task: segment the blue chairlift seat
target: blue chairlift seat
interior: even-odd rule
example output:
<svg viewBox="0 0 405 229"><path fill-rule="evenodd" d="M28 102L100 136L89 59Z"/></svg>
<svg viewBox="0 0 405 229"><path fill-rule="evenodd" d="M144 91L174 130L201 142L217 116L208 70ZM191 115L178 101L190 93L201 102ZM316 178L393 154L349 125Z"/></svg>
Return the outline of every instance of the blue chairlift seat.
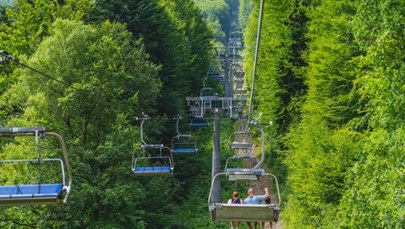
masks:
<svg viewBox="0 0 405 229"><path fill-rule="evenodd" d="M19 185L14 185L0 186L0 199L9 198L24 198L28 197L32 198L39 197L58 197L61 191L63 186L61 182L56 184L41 184Z"/></svg>
<svg viewBox="0 0 405 229"><path fill-rule="evenodd" d="M166 147L162 144L149 144L144 141L143 136L143 126L145 121L150 119L150 117L144 114L143 115L141 126L141 141L142 143L140 148L134 150L133 155L132 162L132 166L131 171L136 175L161 175L172 174L174 169L172 153L170 148ZM143 156L138 157L137 152L141 151Z"/></svg>
<svg viewBox="0 0 405 229"><path fill-rule="evenodd" d="M66 186L64 181L60 183L40 183L4 185L0 185L0 206L30 205L41 204L53 204L62 203L66 202L70 189L70 186ZM43 164L44 163L60 163L61 176L61 180L65 181L65 171L62 160L58 158L46 158L41 160ZM6 160L0 161L2 163L16 164L17 163L38 163L38 159L30 159L26 160Z"/></svg>
<svg viewBox="0 0 405 229"><path fill-rule="evenodd" d="M170 174L172 170L170 166L152 166L148 167L135 167L133 171L135 173L144 173L145 175L166 173Z"/></svg>
<svg viewBox="0 0 405 229"><path fill-rule="evenodd" d="M211 76L215 76L220 75L220 71L216 70L209 70L207 73L207 75Z"/></svg>
<svg viewBox="0 0 405 229"><path fill-rule="evenodd" d="M214 79L220 81L224 81L225 80L224 76L220 75L216 75L218 76L214 76Z"/></svg>
<svg viewBox="0 0 405 229"><path fill-rule="evenodd" d="M174 143L172 146L172 153L175 154L190 154L197 153L197 149L194 143Z"/></svg>
<svg viewBox="0 0 405 229"><path fill-rule="evenodd" d="M157 156L155 157L139 157L135 159L134 159L132 171L135 175L143 176L144 175L169 175L173 173L173 166L172 161L170 157L162 156L163 157ZM165 164L157 163L155 162L157 161L161 161L164 160Z"/></svg>
<svg viewBox="0 0 405 229"><path fill-rule="evenodd" d="M18 185L10 185L0 186L0 205L3 206L21 205L44 204L53 204L62 203L67 193L67 189L63 185L62 183L56 183L54 184L40 184Z"/></svg>
<svg viewBox="0 0 405 229"><path fill-rule="evenodd" d="M176 129L177 135L173 137L172 136L171 145L171 150L172 154L192 154L197 153L197 148L196 144L193 140L192 136L189 134L181 134L179 130L179 122L181 118L179 115L176 121Z"/></svg>
<svg viewBox="0 0 405 229"><path fill-rule="evenodd" d="M190 126L195 127L208 127L209 125L208 120L204 119L195 119L191 120Z"/></svg>

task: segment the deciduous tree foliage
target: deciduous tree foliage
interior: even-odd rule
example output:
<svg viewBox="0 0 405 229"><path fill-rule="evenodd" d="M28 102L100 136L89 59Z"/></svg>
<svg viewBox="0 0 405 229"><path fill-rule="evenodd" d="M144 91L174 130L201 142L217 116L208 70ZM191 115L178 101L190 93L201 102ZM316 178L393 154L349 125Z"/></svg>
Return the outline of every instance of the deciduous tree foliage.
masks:
<svg viewBox="0 0 405 229"><path fill-rule="evenodd" d="M181 113L185 106L185 97L199 91L202 86L202 79L206 74L209 63L212 34L209 32L208 27L203 20L200 11L195 5L193 1L182 1L178 0L172 1L164 0L160 0L159 4L163 6L168 16L168 22L174 26L171 32L170 42L173 49L168 49L167 58L169 65L174 67L173 72L168 74L164 77L167 88L162 91L162 102L170 104L171 108L167 114ZM172 102L177 100L181 100L176 105Z"/></svg>
<svg viewBox="0 0 405 229"><path fill-rule="evenodd" d="M209 62L210 45L211 35L202 19L198 9L194 5L191 0L183 1L160 1L154 0L118 1L97 1L95 11L92 21L102 21L106 19L121 22L127 24L128 30L132 33L135 38L142 38L147 52L151 54L151 60L162 67L159 76L163 83L163 88L159 103L154 107L148 108L155 113L157 108L159 114L172 115L178 113L184 113L185 102L184 97L190 95L191 91L196 90L202 83L201 77L205 75Z"/></svg>
<svg viewBox="0 0 405 229"><path fill-rule="evenodd" d="M71 87L44 78L27 70L17 69L14 74L16 82L6 85L7 91L2 95L3 107L11 112L2 124L13 125L43 125L51 129L60 130L68 140L73 160L75 187L68 204L62 207L34 207L32 211L28 211L24 208L14 208L4 215L3 226L22 225L35 225L39 219L44 224L36 224L41 227L57 227L61 226L93 228L130 226L136 228L148 227L157 228L178 224L170 215L173 208L172 198L177 196L177 181L169 179L135 179L130 172L131 153L139 137L138 128L133 118L142 111L175 114L184 110L185 96L201 85L200 77L206 73L208 66L210 34L198 11L191 1L170 2L173 5L148 1L137 4L128 10L126 4L111 4L118 13L122 9L125 20L113 20L126 23L127 27L103 22L107 14L97 13L88 22L100 22L93 27L74 22L58 22L53 31L47 33L39 41L42 45L38 48L34 47L35 56L20 59L25 63L63 81ZM137 29L130 35L125 28ZM162 81L165 89L159 96ZM154 207L161 203L167 203L158 209ZM158 133L162 131L162 127L152 131ZM161 66L153 65L147 60L151 60ZM17 87L20 93L12 93ZM20 58L17 52L9 51ZM45 36L52 36L42 42ZM157 203L151 206L151 200ZM39 209L44 209L38 214Z"/></svg>
<svg viewBox="0 0 405 229"><path fill-rule="evenodd" d="M342 200L342 223L344 227L359 228L371 227L376 228L400 228L405 224L404 213L404 170L405 155L404 139L405 117L403 108L405 104L405 80L404 74L405 62L405 49L403 24L405 15L405 5L403 1L387 0L378 2L370 1L361 1L358 6L358 10L353 22L353 29L356 41L360 46L363 53L360 58L361 69L355 82L358 86L359 93L364 103L362 110L365 114L362 119L354 120L355 125L365 128L364 133L364 142L361 149L362 157L350 168L348 183L349 188Z"/></svg>
<svg viewBox="0 0 405 229"><path fill-rule="evenodd" d="M142 228L142 212L139 208L139 204L145 196L142 192L143 188L130 173L131 154L134 143L138 137L137 128L131 124L137 111L153 104L159 93L161 83L157 78L158 68L149 62L141 43L133 42L131 35L123 25L106 22L97 27L67 20L57 20L53 26L49 37L44 40L28 63L33 67L54 76L72 87L67 86L43 77L28 70L17 71L19 81L5 92L3 98L11 105L17 102L24 108L22 114L11 119L7 125L43 125L50 129L58 130L66 138L69 149L74 179L74 185L69 204L65 207L44 208L45 212L41 216L44 228L63 213L63 218L57 223L72 227L101 227L106 226L119 227L130 225L136 228ZM9 218L14 218L17 222L34 223L28 219L17 220L20 216L12 211L5 215ZM33 207L31 214L42 208ZM60 214L52 213L52 210L59 210ZM159 198L169 197L163 195Z"/></svg>
<svg viewBox="0 0 405 229"><path fill-rule="evenodd" d="M91 11L92 1L86 0L66 0L62 1L42 0L35 0L31 1L21 0L15 0L11 6L5 6L2 17L5 19L1 21L0 28L0 45L6 50L15 55L21 54L30 55L35 51L37 46L41 43L43 38L49 34L49 29L52 23L58 18L77 20L85 19L86 15Z"/></svg>
<svg viewBox="0 0 405 229"><path fill-rule="evenodd" d="M247 25L249 19L249 15L251 14L254 3L253 1L247 0L240 0L239 5L239 17L238 17L241 28L244 31Z"/></svg>
<svg viewBox="0 0 405 229"><path fill-rule="evenodd" d="M201 11L210 28L213 32L215 40L221 43L227 43L227 38L229 34L230 25L231 21L231 8L226 0L212 0L208 1L204 0L193 0Z"/></svg>
<svg viewBox="0 0 405 229"><path fill-rule="evenodd" d="M296 7L302 5L301 1L276 1L271 3L267 2L264 3L260 45L259 50L254 89L253 102L253 115L257 115L260 111L263 115L262 120L273 122L273 126L266 131L272 149L267 157L272 169L276 170L283 174L285 171L280 160L286 143L284 139L290 126L295 125L300 119L300 108L306 88L303 82L302 69L306 64L302 56L306 46L303 36L305 30L306 16L301 16L303 13L303 7ZM256 43L260 1L255 1L254 7L247 26L245 34L245 61L244 68L247 78L247 87L251 89L253 76L252 77L255 47ZM284 175L279 178L283 180Z"/></svg>
<svg viewBox="0 0 405 229"><path fill-rule="evenodd" d="M16 0L10 5L1 6L0 37L0 49L5 50L15 56L25 55L30 57L41 42L43 38L49 35L49 29L52 23L58 18L62 18L76 20L84 20L92 8L92 1L86 0L67 0L63 1L43 0L25 1L27 0ZM0 94L11 83L15 80L10 73L14 70L15 65L8 66L0 65ZM6 109L2 101L0 101L0 120L6 120L6 116L12 111Z"/></svg>

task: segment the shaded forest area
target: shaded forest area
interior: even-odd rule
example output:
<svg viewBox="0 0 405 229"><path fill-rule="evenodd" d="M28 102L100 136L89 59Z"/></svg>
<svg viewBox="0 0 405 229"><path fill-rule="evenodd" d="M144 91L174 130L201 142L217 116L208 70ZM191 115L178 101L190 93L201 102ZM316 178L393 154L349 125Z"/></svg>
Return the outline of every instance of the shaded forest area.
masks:
<svg viewBox="0 0 405 229"><path fill-rule="evenodd" d="M238 9L239 20L244 36L244 65L246 88L250 89L257 24L259 0L136 0L132 1L80 0L14 0L12 5L3 4L0 8L0 50L6 50L22 62L58 79L63 84L12 63L0 65L0 126L44 126L63 135L68 146L74 179L69 201L65 205L0 207L0 228L226 228L228 223L215 223L210 220L207 204L211 175L212 129L189 130L186 122L180 127L194 135L199 145L199 152L192 156L176 158L174 175L169 177L134 177L130 170L132 150L140 144L139 117L143 111L153 117L145 130L147 141L168 143L175 132L174 115L187 115L185 96L198 94L210 65L215 46L225 43L228 39L233 10ZM404 175L405 171L405 34L404 30L405 4L402 0L360 1L305 0L265 0L265 6L253 104L255 115L262 111L262 120L272 120L273 126L267 129L266 165L281 181L283 194L282 219L284 228L401 228L405 223ZM31 143L21 140L0 139L0 159L23 158ZM225 119L222 123L223 161L232 154L228 149L229 136L233 131L233 122ZM13 178L12 172L0 167L1 183ZM230 197L232 186L223 186L223 201Z"/></svg>

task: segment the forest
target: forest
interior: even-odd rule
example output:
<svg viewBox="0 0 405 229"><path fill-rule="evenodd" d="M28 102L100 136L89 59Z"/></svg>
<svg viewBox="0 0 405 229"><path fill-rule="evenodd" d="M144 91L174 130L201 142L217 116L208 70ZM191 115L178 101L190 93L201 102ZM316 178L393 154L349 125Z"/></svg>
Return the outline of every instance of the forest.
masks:
<svg viewBox="0 0 405 229"><path fill-rule="evenodd" d="M237 32L243 44L240 53L247 103L242 113L251 108L251 116L273 125L264 127L265 147L260 146L261 136L259 130L251 134L254 144L265 153L264 169L277 177L281 193L280 220L272 225L274 229L351 228L402 228L405 222L405 2L401 0L124 0L0 0L0 228L185 228L229 228L229 222L212 221L207 203L210 193L213 152L213 114L208 115L209 127L195 128L190 126L190 107L185 97L201 95L201 89L208 86L221 96L228 96L222 82L206 76L210 71L224 66L216 57ZM55 142L31 137L2 137L1 130L5 127L44 127L63 136L69 157L72 185L66 204L3 206L2 187L9 185L35 184L42 179L59 180L54 168L38 162L41 158L62 157ZM136 176L131 169L135 158L140 156L136 150L146 142L170 146L180 127L182 133L191 134L198 146L197 154L173 156L174 173L167 176ZM238 129L238 120L220 117L220 160L222 169L233 152L230 148L232 134ZM220 195L223 203L232 197L232 191L238 189L244 198L247 194L248 185L223 182ZM16 163L27 159L37 161L39 165ZM176 124L175 117L185 117ZM239 228L248 228L244 222Z"/></svg>

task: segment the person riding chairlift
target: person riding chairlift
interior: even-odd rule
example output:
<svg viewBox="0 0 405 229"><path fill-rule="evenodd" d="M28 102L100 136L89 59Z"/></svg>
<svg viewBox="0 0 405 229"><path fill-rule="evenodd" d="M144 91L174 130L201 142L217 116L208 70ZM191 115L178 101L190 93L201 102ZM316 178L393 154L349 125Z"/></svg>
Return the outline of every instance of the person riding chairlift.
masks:
<svg viewBox="0 0 405 229"><path fill-rule="evenodd" d="M260 204L267 199L271 198L270 197L270 194L268 188L266 188L264 189L265 193L265 195L255 195L255 192L253 188L249 188L248 191L248 196L244 201L245 204ZM251 222L247 222L249 229L253 229ZM255 222L254 224L254 228L257 229L257 227L259 224L259 222Z"/></svg>
<svg viewBox="0 0 405 229"><path fill-rule="evenodd" d="M239 194L236 190L235 192L234 190L232 199L230 199L228 200L228 204L243 204L243 200L239 198ZM235 221L231 221L230 223L231 229L238 229L239 227L239 222Z"/></svg>

